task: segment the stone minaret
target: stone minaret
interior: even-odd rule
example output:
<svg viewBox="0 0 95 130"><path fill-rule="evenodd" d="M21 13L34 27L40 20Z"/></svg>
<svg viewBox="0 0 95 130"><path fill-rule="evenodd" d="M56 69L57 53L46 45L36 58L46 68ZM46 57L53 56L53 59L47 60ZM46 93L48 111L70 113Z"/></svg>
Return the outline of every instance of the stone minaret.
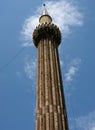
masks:
<svg viewBox="0 0 95 130"><path fill-rule="evenodd" d="M38 58L37 77L37 83L36 102L36 130L68 130L68 125L66 109L64 95L62 81L60 66L59 56L58 51L58 47L61 41L61 33L58 27L52 23L52 19L48 13L44 4L43 15L39 18L39 22L40 24L36 28L33 33L33 41L38 50Z"/></svg>

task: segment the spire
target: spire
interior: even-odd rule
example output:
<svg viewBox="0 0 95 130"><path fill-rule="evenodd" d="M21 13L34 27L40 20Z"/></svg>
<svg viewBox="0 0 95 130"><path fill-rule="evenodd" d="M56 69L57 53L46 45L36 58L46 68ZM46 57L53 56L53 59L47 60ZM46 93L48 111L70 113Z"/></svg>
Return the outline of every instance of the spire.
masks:
<svg viewBox="0 0 95 130"><path fill-rule="evenodd" d="M46 6L47 5L43 4L43 10L42 15L48 15L47 8L46 10Z"/></svg>
<svg viewBox="0 0 95 130"><path fill-rule="evenodd" d="M51 17L48 13L47 8L46 10L46 6L47 5L43 4L43 9L41 17L40 16L39 21L42 25L42 23L51 23L52 22L52 18Z"/></svg>

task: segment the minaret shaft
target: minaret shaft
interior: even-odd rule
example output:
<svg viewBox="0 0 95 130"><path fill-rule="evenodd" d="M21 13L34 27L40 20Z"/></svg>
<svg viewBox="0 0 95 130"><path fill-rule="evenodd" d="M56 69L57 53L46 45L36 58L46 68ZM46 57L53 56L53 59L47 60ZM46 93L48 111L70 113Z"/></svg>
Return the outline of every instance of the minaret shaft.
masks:
<svg viewBox="0 0 95 130"><path fill-rule="evenodd" d="M48 38L43 38L43 39L39 41L38 46L38 69L37 88L37 92L36 109L36 130L68 130L67 120L67 116L66 112L64 96L63 91L61 74L59 60L58 49L55 42Z"/></svg>
<svg viewBox="0 0 95 130"><path fill-rule="evenodd" d="M39 19L40 24L36 27L36 28L33 33L33 41L35 45L38 49L38 59L37 76L36 103L36 130L68 130L68 125L66 109L62 81L61 73L60 64L59 60L58 47L61 41L61 33L58 27L52 23L52 19L48 14L45 5L44 6L43 14Z"/></svg>

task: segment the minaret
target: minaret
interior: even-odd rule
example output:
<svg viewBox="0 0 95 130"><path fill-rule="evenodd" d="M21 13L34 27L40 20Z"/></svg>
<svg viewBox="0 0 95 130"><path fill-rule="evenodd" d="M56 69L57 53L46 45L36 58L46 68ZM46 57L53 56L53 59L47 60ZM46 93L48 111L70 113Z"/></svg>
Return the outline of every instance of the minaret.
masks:
<svg viewBox="0 0 95 130"><path fill-rule="evenodd" d="M40 18L39 19L39 24L36 28L33 33L33 41L38 50L38 60L37 75L36 102L36 130L68 130L68 125L66 109L64 95L62 81L60 66L59 56L58 51L58 47L61 41L61 33L58 27L52 23L52 19L50 15L48 13L44 3L44 7L43 12Z"/></svg>

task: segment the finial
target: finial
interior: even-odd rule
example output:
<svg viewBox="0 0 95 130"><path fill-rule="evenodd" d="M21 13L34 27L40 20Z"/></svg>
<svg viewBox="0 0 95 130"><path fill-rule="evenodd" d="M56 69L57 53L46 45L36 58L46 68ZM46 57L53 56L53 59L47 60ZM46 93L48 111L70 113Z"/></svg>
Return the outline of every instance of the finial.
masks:
<svg viewBox="0 0 95 130"><path fill-rule="evenodd" d="M46 6L44 3L43 6Z"/></svg>
<svg viewBox="0 0 95 130"><path fill-rule="evenodd" d="M52 18L51 17L48 13L46 7L45 3L44 5L43 3L43 9L41 17L40 16L39 21L42 25L42 23L51 23L52 22Z"/></svg>
<svg viewBox="0 0 95 130"><path fill-rule="evenodd" d="M46 10L46 6L47 5L43 4L43 8L44 6L43 10L42 15L48 15L47 8Z"/></svg>

